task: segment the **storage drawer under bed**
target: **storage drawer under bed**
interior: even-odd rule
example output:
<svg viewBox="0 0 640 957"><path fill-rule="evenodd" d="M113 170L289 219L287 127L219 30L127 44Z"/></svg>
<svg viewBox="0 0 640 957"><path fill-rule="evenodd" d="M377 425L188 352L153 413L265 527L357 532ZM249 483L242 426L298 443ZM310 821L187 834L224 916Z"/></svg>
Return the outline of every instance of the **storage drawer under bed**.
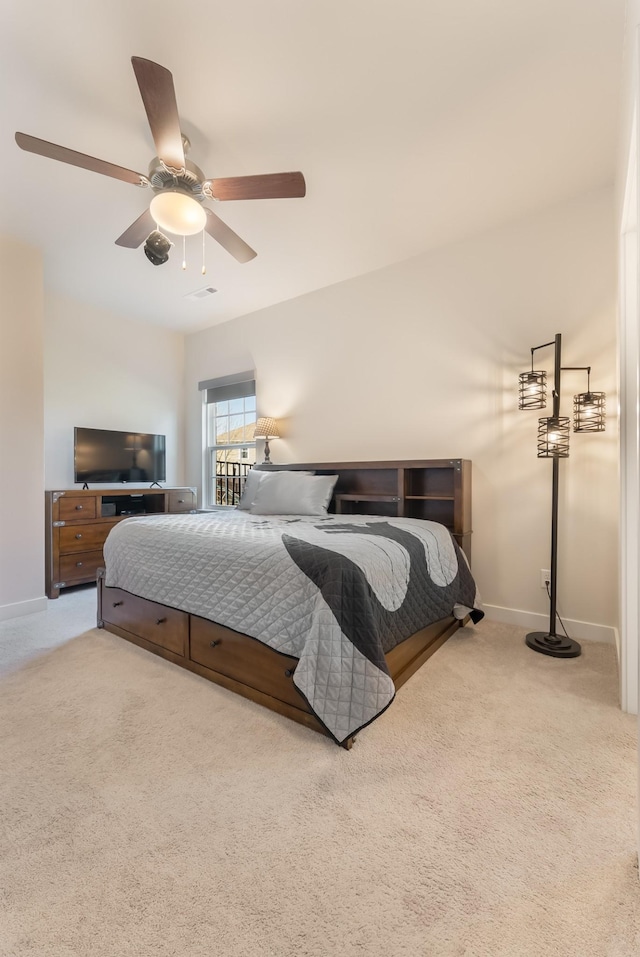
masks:
<svg viewBox="0 0 640 957"><path fill-rule="evenodd" d="M178 655L185 656L188 648L189 618L187 613L133 595L121 589L103 586L101 616L103 620Z"/></svg>
<svg viewBox="0 0 640 957"><path fill-rule="evenodd" d="M308 710L308 705L294 685L292 676L298 662L296 658L279 654L263 643L210 621L191 614L190 659L212 670L226 676L302 710Z"/></svg>

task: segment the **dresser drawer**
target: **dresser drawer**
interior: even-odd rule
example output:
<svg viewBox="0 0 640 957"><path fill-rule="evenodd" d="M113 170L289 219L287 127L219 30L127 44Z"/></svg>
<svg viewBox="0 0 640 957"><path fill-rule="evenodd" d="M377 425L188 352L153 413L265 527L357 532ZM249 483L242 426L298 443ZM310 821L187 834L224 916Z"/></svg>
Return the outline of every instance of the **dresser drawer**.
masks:
<svg viewBox="0 0 640 957"><path fill-rule="evenodd" d="M94 523L96 524L74 525L62 526L59 531L59 547L61 555L74 552L94 550L101 548L115 522Z"/></svg>
<svg viewBox="0 0 640 957"><path fill-rule="evenodd" d="M60 580L67 583L88 578L96 579L97 569L104 564L103 554L101 549L85 552L80 552L69 555L61 555L59 569Z"/></svg>
<svg viewBox="0 0 640 957"><path fill-rule="evenodd" d="M187 645L189 626L187 613L132 595L118 588L103 587L102 598L102 618L106 621L175 653L184 656Z"/></svg>
<svg viewBox="0 0 640 957"><path fill-rule="evenodd" d="M191 660L298 708L306 709L307 705L293 684L292 675L298 662L296 658L280 654L262 643L212 622L192 615L191 620L190 655Z"/></svg>
<svg viewBox="0 0 640 957"><path fill-rule="evenodd" d="M67 521L78 519L94 519L97 517L96 508L96 498L89 496L84 497L76 496L62 496L59 501L59 512L60 520Z"/></svg>
<svg viewBox="0 0 640 957"><path fill-rule="evenodd" d="M168 508L170 513L188 512L196 507L196 502L194 492L189 488L170 490L168 494L169 496Z"/></svg>

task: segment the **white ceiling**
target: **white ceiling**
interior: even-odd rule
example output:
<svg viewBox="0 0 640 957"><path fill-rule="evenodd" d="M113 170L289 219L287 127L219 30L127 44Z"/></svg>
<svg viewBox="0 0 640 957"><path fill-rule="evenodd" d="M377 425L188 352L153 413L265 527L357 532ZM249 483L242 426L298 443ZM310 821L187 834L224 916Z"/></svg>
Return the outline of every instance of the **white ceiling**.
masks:
<svg viewBox="0 0 640 957"><path fill-rule="evenodd" d="M46 286L126 316L184 331L202 328L384 266L612 182L616 160L625 0L246 0L184 0L180 3L142 0L26 2L4 0L0 33L1 143L3 170L0 198L0 230L43 249ZM183 273L179 248L164 266L152 267L141 250L118 248L113 242L149 203L150 191L19 150L13 136L18 130L144 173L155 152L130 60L132 54L154 60L172 71L183 131L193 143L189 156L210 178L301 169L308 185L305 199L219 203L215 210L259 255L242 266L207 236L205 277L201 276L201 237L187 240L188 269ZM207 284L219 290L213 297L193 302L183 297Z"/></svg>

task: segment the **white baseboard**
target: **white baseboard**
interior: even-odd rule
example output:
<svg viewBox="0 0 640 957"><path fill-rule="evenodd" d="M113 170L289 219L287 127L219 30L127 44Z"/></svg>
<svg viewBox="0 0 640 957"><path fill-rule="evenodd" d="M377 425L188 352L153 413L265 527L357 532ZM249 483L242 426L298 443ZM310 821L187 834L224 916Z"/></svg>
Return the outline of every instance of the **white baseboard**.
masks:
<svg viewBox="0 0 640 957"><path fill-rule="evenodd" d="M48 600L45 596L35 599L0 606L0 621L12 619L39 612L46 611Z"/></svg>
<svg viewBox="0 0 640 957"><path fill-rule="evenodd" d="M487 619L507 624L515 625L535 631L548 632L549 624L549 615L530 612L482 603ZM611 643L618 646L616 627L563 618L564 624L569 636L579 642L584 641L594 641Z"/></svg>

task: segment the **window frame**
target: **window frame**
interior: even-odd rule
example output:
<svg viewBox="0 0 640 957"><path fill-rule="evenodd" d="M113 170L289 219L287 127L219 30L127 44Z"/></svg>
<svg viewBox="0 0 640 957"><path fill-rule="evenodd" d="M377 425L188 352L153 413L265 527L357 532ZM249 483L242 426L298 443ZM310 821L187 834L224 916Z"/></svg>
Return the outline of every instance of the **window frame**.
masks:
<svg viewBox="0 0 640 957"><path fill-rule="evenodd" d="M203 396L202 426L203 430L203 486L202 505L206 509L235 507L239 503L248 471L256 464L256 438L236 442L218 442L221 433L217 425L217 418L226 418L229 427L233 417L242 417L241 427L246 432L257 420L255 379L253 373L202 382L200 386ZM242 399L242 411L232 412L227 408L222 414L216 411L221 404L234 402ZM247 409L247 400L252 400L253 408ZM234 430L229 429L225 434L230 435ZM230 460L224 456L231 454Z"/></svg>

